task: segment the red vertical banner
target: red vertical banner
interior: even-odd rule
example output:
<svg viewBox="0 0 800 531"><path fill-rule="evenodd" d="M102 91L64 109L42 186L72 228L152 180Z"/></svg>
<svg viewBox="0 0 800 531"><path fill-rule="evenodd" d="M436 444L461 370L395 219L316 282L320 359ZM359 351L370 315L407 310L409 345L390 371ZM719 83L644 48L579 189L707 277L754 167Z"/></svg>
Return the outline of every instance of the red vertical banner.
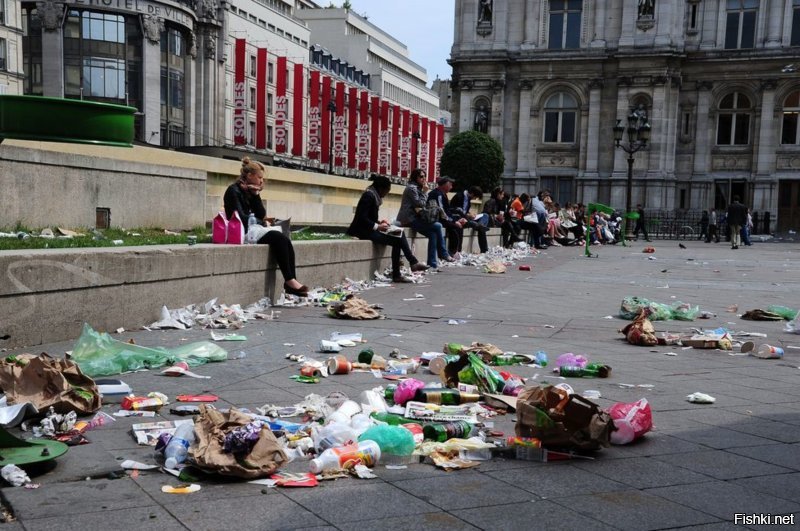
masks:
<svg viewBox="0 0 800 531"><path fill-rule="evenodd" d="M399 176L399 163L400 141L400 133L401 111L400 106L394 106L392 114L391 139L391 167L390 174L394 176Z"/></svg>
<svg viewBox="0 0 800 531"><path fill-rule="evenodd" d="M400 147L400 175L405 178L408 177L410 165L411 147L411 139L410 135L411 131L410 114L410 110L404 109L402 112L402 121Z"/></svg>
<svg viewBox="0 0 800 531"><path fill-rule="evenodd" d="M379 167L378 172L385 175L390 174L390 145L391 141L389 125L390 121L390 104L386 101L381 101L380 124L379 151Z"/></svg>
<svg viewBox="0 0 800 531"><path fill-rule="evenodd" d="M331 159L330 145L330 138L331 114L328 110L331 99L331 78L323 74L322 79L321 112L321 118L322 158L321 160L323 164L328 164Z"/></svg>
<svg viewBox="0 0 800 531"><path fill-rule="evenodd" d="M444 125L440 124L436 124L437 134L436 142L437 148L436 147L435 173L435 179L438 179L440 176L440 169L441 161L444 145Z"/></svg>
<svg viewBox="0 0 800 531"><path fill-rule="evenodd" d="M379 170L378 158L379 154L379 139L381 128L380 119L381 121L380 106L380 98L374 95L371 99L371 114L370 149L370 172L378 172Z"/></svg>
<svg viewBox="0 0 800 531"><path fill-rule="evenodd" d="M287 123L288 115L288 104L286 95L287 85L287 61L286 57L277 57L275 113L274 121L275 123L275 149L276 153L286 153L288 141Z"/></svg>
<svg viewBox="0 0 800 531"><path fill-rule="evenodd" d="M247 123L246 114L247 110L245 72L246 74L246 39L236 39L235 44L234 82L233 99L234 104L233 117L233 139L235 145L245 145L247 142Z"/></svg>
<svg viewBox="0 0 800 531"><path fill-rule="evenodd" d="M347 157L347 167L351 169L356 169L356 158L358 119L358 89L354 87L350 87L348 93L348 114Z"/></svg>
<svg viewBox="0 0 800 531"><path fill-rule="evenodd" d="M336 83L336 92L335 97L336 109L333 136L334 134L333 144L334 156L334 167L340 167L344 166L344 160L346 140L345 113L345 83L340 81Z"/></svg>
<svg viewBox="0 0 800 531"><path fill-rule="evenodd" d="M305 91L304 87L305 73L305 69L303 64L299 63L294 65L293 110L292 125L293 129L292 152L293 156L303 156L303 128L305 123L304 114L304 107Z"/></svg>
<svg viewBox="0 0 800 531"><path fill-rule="evenodd" d="M428 162L429 158L429 147L428 143L429 133L429 121L426 117L421 118L420 137L418 140L418 158L417 167L428 173L429 166Z"/></svg>
<svg viewBox="0 0 800 531"><path fill-rule="evenodd" d="M416 113L412 115L411 133L411 170L415 169L419 167L419 158L420 136L420 116Z"/></svg>
<svg viewBox="0 0 800 531"><path fill-rule="evenodd" d="M436 145L437 147L436 138L438 129L437 128L437 123L432 119L429 124L429 131L430 135L428 143L429 149L429 166L427 169L428 180L433 181L437 168L436 161Z"/></svg>
<svg viewBox="0 0 800 531"><path fill-rule="evenodd" d="M356 154L358 171L365 172L368 170L370 159L370 121L369 111L370 99L368 91L361 91L359 97L359 114L357 138L356 142L357 146Z"/></svg>
<svg viewBox="0 0 800 531"><path fill-rule="evenodd" d="M267 67L267 49L263 48L258 48L257 53L256 78L256 132L255 145L256 149L266 149L266 119Z"/></svg>
<svg viewBox="0 0 800 531"><path fill-rule="evenodd" d="M321 153L321 117L320 94L320 72L315 70L310 71L309 88L309 101L308 124L308 156L310 159L319 160Z"/></svg>

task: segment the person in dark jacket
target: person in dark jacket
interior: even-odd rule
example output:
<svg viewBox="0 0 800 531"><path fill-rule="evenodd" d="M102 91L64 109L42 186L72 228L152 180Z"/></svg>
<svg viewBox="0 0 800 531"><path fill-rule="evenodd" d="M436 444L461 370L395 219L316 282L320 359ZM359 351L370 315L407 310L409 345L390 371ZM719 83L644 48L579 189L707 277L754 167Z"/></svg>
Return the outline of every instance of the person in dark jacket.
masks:
<svg viewBox="0 0 800 531"><path fill-rule="evenodd" d="M265 175L265 167L260 163L245 157L242 161L242 165L239 179L227 188L223 198L225 213L229 220L236 211L246 230L250 213L254 214L259 225L269 225L269 220L266 216L266 210L259 194L263 188ZM280 230L269 230L256 243L269 245L284 278L284 290L290 294L303 297L308 296L308 287L302 284L296 279L295 264L295 255L292 243Z"/></svg>
<svg viewBox="0 0 800 531"><path fill-rule="evenodd" d="M704 210L701 217L700 224L700 233L699 240L703 240L705 238L708 242L708 238L709 216L708 211Z"/></svg>
<svg viewBox="0 0 800 531"><path fill-rule="evenodd" d="M454 216L459 216L467 220L465 226L476 230L480 252L485 254L488 250L488 245L486 233L488 231L489 215L485 215L476 216L470 213L471 200L481 200L483 196L481 188L477 186L471 186L468 190L460 191L455 194L450 201L450 210ZM461 252L463 243L463 227L458 236L456 252Z"/></svg>
<svg viewBox="0 0 800 531"><path fill-rule="evenodd" d="M731 241L731 249L738 249L741 242L741 232L742 226L746 224L747 218L747 207L740 202L739 196L734 196L733 203L729 205L727 212L727 222L730 229Z"/></svg>
<svg viewBox="0 0 800 531"><path fill-rule="evenodd" d="M379 210L383 199L389 192L391 188L391 182L388 178L374 174L370 179L372 183L362 195L357 205L353 220L347 230L347 234L363 240L370 240L377 244L393 246L391 258L393 283L407 283L412 281L402 276L400 269L400 256L401 250L409 262L411 270L415 272L428 270L428 266L421 264L412 252L404 233L400 227L392 227L388 221L379 219Z"/></svg>

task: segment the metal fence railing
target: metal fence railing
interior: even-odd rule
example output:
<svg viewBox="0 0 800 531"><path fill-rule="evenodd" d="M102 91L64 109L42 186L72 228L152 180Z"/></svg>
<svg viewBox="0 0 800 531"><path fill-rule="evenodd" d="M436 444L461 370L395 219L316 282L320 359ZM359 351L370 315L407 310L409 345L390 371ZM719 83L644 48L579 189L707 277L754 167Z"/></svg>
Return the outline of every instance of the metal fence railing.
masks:
<svg viewBox="0 0 800 531"><path fill-rule="evenodd" d="M668 239L687 240L698 239L702 233L701 226L702 211L650 210L646 210L645 219L648 232L651 239ZM770 217L768 212L759 214L757 211L753 216L754 225L752 234L769 233L769 227ZM724 220L725 211L717 211L718 221L718 231L720 238L725 239L728 231L727 225Z"/></svg>

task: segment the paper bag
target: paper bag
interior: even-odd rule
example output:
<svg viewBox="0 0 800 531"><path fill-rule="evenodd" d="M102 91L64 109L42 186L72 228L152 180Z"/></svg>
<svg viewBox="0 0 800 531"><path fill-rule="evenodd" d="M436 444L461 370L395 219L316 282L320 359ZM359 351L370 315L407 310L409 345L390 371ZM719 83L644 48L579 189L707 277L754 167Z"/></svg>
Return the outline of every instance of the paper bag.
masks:
<svg viewBox="0 0 800 531"><path fill-rule="evenodd" d="M200 414L195 423L196 445L192 448L191 452L198 467L223 475L250 479L269 476L289 460L277 440L268 427L262 427L258 441L247 455L224 452L223 447L226 433L253 421L252 417L232 408L226 413L200 405Z"/></svg>
<svg viewBox="0 0 800 531"><path fill-rule="evenodd" d="M212 243L217 244L225 244L227 240L227 233L228 221L224 211L220 211L212 220Z"/></svg>
<svg viewBox="0 0 800 531"><path fill-rule="evenodd" d="M85 415L97 411L101 405L100 394L93 380L82 373L77 364L70 360L53 358L43 352L37 356L26 354L19 355L12 359L7 358L0 360L0 387L5 392L9 405L31 402L38 410L46 410L52 406L56 413L64 414L74 411L79 415Z"/></svg>

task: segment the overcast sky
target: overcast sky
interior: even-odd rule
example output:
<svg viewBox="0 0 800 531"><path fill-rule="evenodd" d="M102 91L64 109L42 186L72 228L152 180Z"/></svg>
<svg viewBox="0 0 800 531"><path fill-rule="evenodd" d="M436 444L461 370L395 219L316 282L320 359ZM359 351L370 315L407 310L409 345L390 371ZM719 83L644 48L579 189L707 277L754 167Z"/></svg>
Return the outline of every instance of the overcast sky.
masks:
<svg viewBox="0 0 800 531"><path fill-rule="evenodd" d="M368 20L406 45L409 49L411 60L425 68L428 75L428 86L437 76L441 79L450 79L452 70L446 61L449 56L453 40L454 10L454 0L350 0L354 11L359 14L368 16ZM335 5L341 5L341 0L335 0ZM319 5L327 5L327 1L323 0Z"/></svg>

